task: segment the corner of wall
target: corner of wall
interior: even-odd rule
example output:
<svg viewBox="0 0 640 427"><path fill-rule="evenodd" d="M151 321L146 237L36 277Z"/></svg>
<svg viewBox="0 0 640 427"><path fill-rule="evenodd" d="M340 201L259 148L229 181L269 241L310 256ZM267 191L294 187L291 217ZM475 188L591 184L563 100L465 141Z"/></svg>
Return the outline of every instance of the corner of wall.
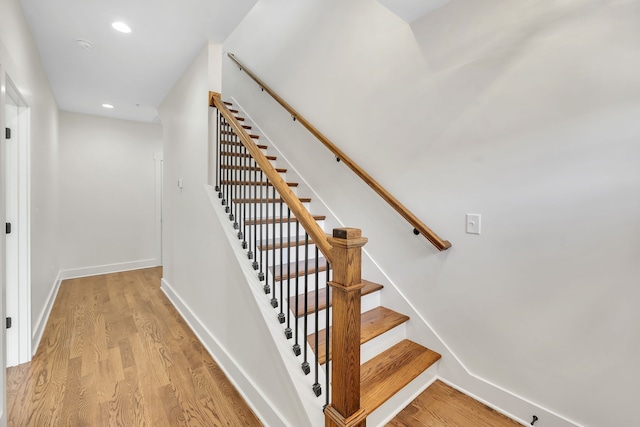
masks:
<svg viewBox="0 0 640 427"><path fill-rule="evenodd" d="M32 356L35 355L42 337L52 309L62 281L62 271L60 271L57 276L52 286L51 291L47 297L45 304L37 320L33 326L31 349L32 349Z"/></svg>

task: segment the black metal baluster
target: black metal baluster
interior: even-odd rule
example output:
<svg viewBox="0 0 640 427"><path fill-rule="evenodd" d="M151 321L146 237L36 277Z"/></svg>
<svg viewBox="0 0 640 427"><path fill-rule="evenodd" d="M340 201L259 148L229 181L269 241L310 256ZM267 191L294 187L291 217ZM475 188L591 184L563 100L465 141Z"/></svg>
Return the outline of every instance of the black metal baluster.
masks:
<svg viewBox="0 0 640 427"><path fill-rule="evenodd" d="M305 248L304 271L304 319L303 323L304 327L304 337L306 341L308 334L308 298L309 294L308 283L308 277L309 273L308 264L308 260L309 252L308 254L309 236L305 230ZM303 358L302 369L305 374L306 375L310 373L310 365L308 361L308 353L307 349L308 347L305 342L304 350L304 354Z"/></svg>
<svg viewBox="0 0 640 427"><path fill-rule="evenodd" d="M243 240L242 245L242 249L247 249L246 234L246 193L248 183L249 183L247 175L247 159L248 153L246 148L243 143L241 147L242 158L241 162L242 166L242 170L243 182L241 194L238 196L241 197L239 208L239 212L241 213L239 221L239 230L237 236L239 240Z"/></svg>
<svg viewBox="0 0 640 427"><path fill-rule="evenodd" d="M247 198L244 202L247 204L248 214L245 220L245 237L248 244L248 249L247 256L249 260L252 260L254 255L254 249L252 246L253 242L252 227L251 222L247 227L247 221L256 218L255 210L251 211L254 206L253 202L255 195L255 183L256 171L253 165L255 162L253 157L249 157L248 161L249 165L249 177L250 185L248 185ZM246 237L248 232L248 238Z"/></svg>
<svg viewBox="0 0 640 427"><path fill-rule="evenodd" d="M253 185L253 248L253 252L249 258L250 260L253 256L253 261L252 266L254 270L258 270L259 266L257 259L258 255L257 238L257 227L258 213L257 209L258 205L257 200L258 194L257 187L258 173L257 162L253 158L253 162L256 169L254 174Z"/></svg>
<svg viewBox="0 0 640 427"><path fill-rule="evenodd" d="M299 289L299 274L298 270L299 256L299 229L300 231L299 223L296 218L296 238L295 242L296 252L294 268L295 268L294 275L295 273L295 309L294 313L295 325L295 343L293 347L294 354L298 357L301 353L301 350L299 342L299 296L300 298Z"/></svg>
<svg viewBox="0 0 640 427"><path fill-rule="evenodd" d="M261 246L260 252L259 273L259 280L264 280L264 272L263 268L264 254L265 252L263 244L263 230L262 223L264 210L263 193L263 172L261 169L260 174L260 180L257 184L260 189L260 201L259 203L260 207L260 211L259 220L257 224L260 233L260 237L259 241Z"/></svg>
<svg viewBox="0 0 640 427"><path fill-rule="evenodd" d="M280 311L278 315L278 319L281 324L285 322L285 317L283 309L284 303L283 297L284 277L284 263L283 259L284 243L283 228L284 224L283 211L283 205L282 196L279 199L280 234L280 258L279 262L281 275L279 284L280 290ZM289 223L287 222L287 227L289 227Z"/></svg>
<svg viewBox="0 0 640 427"><path fill-rule="evenodd" d="M216 175L215 187L215 191L219 193L220 189L220 130L220 112L216 107L216 155L215 153L216 159L216 167L215 171Z"/></svg>
<svg viewBox="0 0 640 427"><path fill-rule="evenodd" d="M243 183L241 179L242 173L242 152L244 148L244 145L242 145L238 136L234 132L234 146L237 152L235 169L236 173L236 183L235 196L233 200L234 206L235 215L234 222L234 229L240 230L240 223L239 225L240 216L239 214L240 204L237 202L241 195L241 188L243 187Z"/></svg>
<svg viewBox="0 0 640 427"><path fill-rule="evenodd" d="M318 247L315 245L315 308L316 306L315 315L315 335L314 333L315 340L314 345L315 343L315 382L313 386L313 390L317 398L321 393L321 386L319 383L319 274L320 276L319 267L319 254ZM329 310L328 303L326 309ZM328 323L326 327L328 330Z"/></svg>
<svg viewBox="0 0 640 427"><path fill-rule="evenodd" d="M231 161L231 157L229 151L228 146L226 143L226 133L228 128L228 124L225 119L224 129L222 136L222 144L224 151L224 162L223 166L224 170L224 179L222 180L223 192L222 205L225 206L225 213L229 213L230 209L228 205L229 189L229 165Z"/></svg>
<svg viewBox="0 0 640 427"><path fill-rule="evenodd" d="M330 389L329 385L330 377L330 336L329 331L330 319L330 315L331 287L329 286L330 278L330 265L327 259L326 280L326 294L326 304L325 319L326 323L325 334L325 384L326 390L325 407L329 405L330 399Z"/></svg>
<svg viewBox="0 0 640 427"><path fill-rule="evenodd" d="M270 182L268 176L264 184L266 189L265 212L265 220L263 225L265 232L265 239L263 242L263 246L265 254L265 268L264 266L265 273L269 271L269 258L268 254L269 238L269 188ZM271 291L270 285L268 280L265 280L265 283L263 287L265 294L269 294Z"/></svg>
<svg viewBox="0 0 640 427"><path fill-rule="evenodd" d="M273 218L272 225L272 248L271 252L272 258L272 282L273 296L271 302L272 307L277 308L278 302L276 295L277 291L276 286L276 251L275 249L277 245L276 238L276 194L275 186L272 185L272 197L271 201L272 205L272 214Z"/></svg>
<svg viewBox="0 0 640 427"><path fill-rule="evenodd" d="M285 335L287 339L292 339L291 318L291 236L290 238L291 230L291 211L289 207L287 210L287 266L287 309L287 313L286 318L287 326L285 330ZM282 241L281 246L282 248Z"/></svg>
<svg viewBox="0 0 640 427"><path fill-rule="evenodd" d="M230 145L233 154L232 158L233 160L231 168L232 174L232 179L231 196L229 202L230 209L229 220L234 221L233 228L237 229L236 215L234 214L234 210L235 200L237 196L238 172L237 166L239 158L238 147L235 143L235 134L230 134Z"/></svg>

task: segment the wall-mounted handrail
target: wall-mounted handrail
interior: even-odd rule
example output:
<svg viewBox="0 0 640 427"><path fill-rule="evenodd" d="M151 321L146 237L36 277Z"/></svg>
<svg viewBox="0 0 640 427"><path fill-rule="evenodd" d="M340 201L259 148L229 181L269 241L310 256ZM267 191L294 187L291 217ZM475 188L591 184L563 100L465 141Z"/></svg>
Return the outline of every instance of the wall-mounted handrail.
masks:
<svg viewBox="0 0 640 427"><path fill-rule="evenodd" d="M325 233L313 217L296 196L285 181L262 152L256 145L246 131L222 101L219 94L210 91L209 100L209 105L217 108L230 125L244 146L251 155L288 206L295 217L311 237L320 251L321 251L327 260L332 261L331 250L331 246L328 241Z"/></svg>
<svg viewBox="0 0 640 427"><path fill-rule="evenodd" d="M358 176L366 183L406 220L413 226L415 231L424 236L439 250L445 250L451 247L451 243L441 238L421 221L356 163L326 137L298 112L252 72L231 53L228 53L229 58L237 64L239 68L252 78L261 88L268 93L284 108L292 115L293 119L299 122L324 145L340 160L344 163Z"/></svg>

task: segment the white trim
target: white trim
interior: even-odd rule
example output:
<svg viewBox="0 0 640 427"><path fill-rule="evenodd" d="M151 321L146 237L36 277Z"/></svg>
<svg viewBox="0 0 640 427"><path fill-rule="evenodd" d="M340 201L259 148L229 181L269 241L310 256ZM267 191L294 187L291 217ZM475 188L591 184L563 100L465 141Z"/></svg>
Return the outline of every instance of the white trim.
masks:
<svg viewBox="0 0 640 427"><path fill-rule="evenodd" d="M157 259L149 259L145 260L133 261L127 262L79 268L75 269L63 270L60 271L60 279L67 279L83 277L120 272L141 269L155 267L161 265Z"/></svg>
<svg viewBox="0 0 640 427"><path fill-rule="evenodd" d="M62 280L60 271L47 299L46 303L35 324L32 337L32 356L34 355L38 348L39 343L42 337L49 317L59 290Z"/></svg>
<svg viewBox="0 0 640 427"><path fill-rule="evenodd" d="M544 419L545 425L549 424L556 426L584 427L584 426L553 411L542 407L534 403L529 400L488 381L471 374L474 378L483 382L489 386L495 388L501 392L505 393L516 399L520 400L526 404L537 409L536 414L540 420ZM504 415L527 426L530 425L530 421L526 421L500 408L460 386L441 377L438 377L442 382L463 393ZM556 420L549 421L549 418L556 418Z"/></svg>
<svg viewBox="0 0 640 427"><path fill-rule="evenodd" d="M161 278L161 289L209 353L215 360L218 365L264 425L274 425L274 423L280 423L284 425L283 418L266 396L253 382L243 369L239 367L228 352L216 339L208 329L177 294L166 280ZM253 390L251 398L246 394L246 390Z"/></svg>

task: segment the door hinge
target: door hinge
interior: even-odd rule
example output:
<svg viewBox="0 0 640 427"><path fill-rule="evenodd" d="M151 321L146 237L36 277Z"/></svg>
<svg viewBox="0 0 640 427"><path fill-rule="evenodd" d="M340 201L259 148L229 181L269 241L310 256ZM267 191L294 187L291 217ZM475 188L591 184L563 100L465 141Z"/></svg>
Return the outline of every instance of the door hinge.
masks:
<svg viewBox="0 0 640 427"><path fill-rule="evenodd" d="M10 222L7 222L6 225L6 234L11 234L12 230L12 227Z"/></svg>
<svg viewBox="0 0 640 427"><path fill-rule="evenodd" d="M12 319L11 317L7 317L6 320L6 329L8 329L12 327Z"/></svg>
<svg viewBox="0 0 640 427"><path fill-rule="evenodd" d="M9 128L5 128L5 138L7 139L11 139L11 129Z"/></svg>

